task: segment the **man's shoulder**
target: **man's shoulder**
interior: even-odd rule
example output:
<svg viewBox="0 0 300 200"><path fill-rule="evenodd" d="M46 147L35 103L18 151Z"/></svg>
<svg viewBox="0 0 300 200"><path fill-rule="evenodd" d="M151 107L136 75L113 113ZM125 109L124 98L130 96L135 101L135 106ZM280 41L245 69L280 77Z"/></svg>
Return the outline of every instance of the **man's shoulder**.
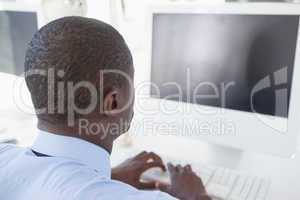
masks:
<svg viewBox="0 0 300 200"><path fill-rule="evenodd" d="M27 152L26 148L22 148L15 145L7 144L0 144L0 166L7 165L9 161L16 160L17 165L12 169L10 171L20 172L20 166L22 166L22 174L19 175L25 180L35 183L34 185L37 186L47 185L47 187L38 188L38 191L40 191L45 194L52 194L53 197L56 196L62 197L62 199L66 199L79 200L83 199L108 200L116 199L131 200L175 200L175 199L166 194L156 191L142 191L124 183L110 179L110 177L103 176L101 172L98 172L86 166L69 159L57 158L52 157L40 159L22 152ZM27 191L31 187L27 185ZM37 188L32 188L34 192ZM20 154L22 156L16 156Z"/></svg>

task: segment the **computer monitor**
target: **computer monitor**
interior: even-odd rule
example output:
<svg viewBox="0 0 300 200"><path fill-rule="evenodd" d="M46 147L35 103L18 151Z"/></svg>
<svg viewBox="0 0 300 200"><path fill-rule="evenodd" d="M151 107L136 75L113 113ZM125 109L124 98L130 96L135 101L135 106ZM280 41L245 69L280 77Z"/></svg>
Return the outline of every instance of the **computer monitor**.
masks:
<svg viewBox="0 0 300 200"><path fill-rule="evenodd" d="M146 91L147 99L143 98L141 105L146 106L157 111L154 115L144 112L143 118L153 117L153 121L165 124L163 129L170 134L205 140L213 143L241 149L284 156L291 156L296 150L300 116L300 92L299 41L298 37L299 27L300 5L286 4L227 3L229 4L202 6L161 6L151 8L150 17L148 53L148 67L136 76L142 77L144 83L149 81ZM141 90L137 87L137 93Z"/></svg>
<svg viewBox="0 0 300 200"><path fill-rule="evenodd" d="M29 4L25 4L6 2L2 2L4 3L0 3L0 22L1 26L0 31L0 72L3 72L18 75L22 74L24 70L24 64L25 52L29 42L33 36L33 35L38 29L38 25L40 22L39 9L37 5L28 3Z"/></svg>

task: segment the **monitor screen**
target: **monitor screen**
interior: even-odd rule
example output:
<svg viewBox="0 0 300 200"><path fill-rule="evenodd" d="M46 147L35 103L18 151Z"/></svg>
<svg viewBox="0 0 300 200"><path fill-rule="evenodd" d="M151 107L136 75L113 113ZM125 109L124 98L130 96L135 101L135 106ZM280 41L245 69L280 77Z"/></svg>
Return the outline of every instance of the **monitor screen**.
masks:
<svg viewBox="0 0 300 200"><path fill-rule="evenodd" d="M153 36L152 40L151 97L203 105L231 109L239 111L251 112L287 118L288 114L294 64L298 32L299 16L289 15L249 15L227 14L153 14Z"/></svg>
<svg viewBox="0 0 300 200"><path fill-rule="evenodd" d="M37 17L37 13L31 12L4 11L0 11L0 72L2 72L19 75L24 72L24 62L25 54L28 44L32 38L34 33L37 31L38 27Z"/></svg>

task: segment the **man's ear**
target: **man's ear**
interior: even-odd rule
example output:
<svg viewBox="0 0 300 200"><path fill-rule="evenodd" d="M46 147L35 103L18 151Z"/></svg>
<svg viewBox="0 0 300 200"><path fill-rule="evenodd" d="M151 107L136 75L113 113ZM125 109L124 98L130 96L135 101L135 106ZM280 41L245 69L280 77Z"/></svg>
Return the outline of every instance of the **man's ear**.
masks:
<svg viewBox="0 0 300 200"><path fill-rule="evenodd" d="M107 114L113 114L114 111L118 109L119 105L118 99L119 99L117 90L112 90L110 91L105 95L104 100L104 105L103 103L104 113Z"/></svg>

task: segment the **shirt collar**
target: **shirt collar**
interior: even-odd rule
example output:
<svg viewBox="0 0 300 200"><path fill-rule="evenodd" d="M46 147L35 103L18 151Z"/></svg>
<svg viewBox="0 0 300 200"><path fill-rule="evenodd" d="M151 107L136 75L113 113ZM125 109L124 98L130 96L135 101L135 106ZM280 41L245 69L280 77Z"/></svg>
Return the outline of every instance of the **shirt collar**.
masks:
<svg viewBox="0 0 300 200"><path fill-rule="evenodd" d="M99 172L106 177L110 179L111 175L110 156L108 152L102 148L96 145L78 138L64 136L58 135L43 131L39 130L38 135L32 147L34 151L47 155L55 157L59 157L71 159L81 163Z"/></svg>

